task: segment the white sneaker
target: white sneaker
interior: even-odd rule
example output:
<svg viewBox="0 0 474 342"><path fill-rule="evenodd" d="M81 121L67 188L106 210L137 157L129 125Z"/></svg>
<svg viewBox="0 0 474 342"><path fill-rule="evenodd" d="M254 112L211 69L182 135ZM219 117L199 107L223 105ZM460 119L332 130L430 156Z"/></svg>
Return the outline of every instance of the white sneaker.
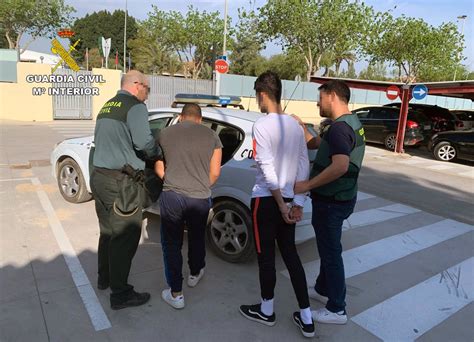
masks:
<svg viewBox="0 0 474 342"><path fill-rule="evenodd" d="M308 288L308 293L309 297L320 302L325 305L327 304L328 298L328 297L323 296L316 292L315 288L311 286L309 287Z"/></svg>
<svg viewBox="0 0 474 342"><path fill-rule="evenodd" d="M312 311L312 316L314 320L314 321L325 324L346 324L347 322L347 314L344 313L344 311L338 312L340 313L335 313L331 312L325 308L323 308L316 310Z"/></svg>
<svg viewBox="0 0 474 342"><path fill-rule="evenodd" d="M189 275L188 278L187 283L189 287L195 287L203 276L204 274L204 268L202 268L199 273L198 275L194 276L193 275Z"/></svg>
<svg viewBox="0 0 474 342"><path fill-rule="evenodd" d="M180 309L184 308L185 304L183 295L178 295L180 296L174 297L172 296L171 289L166 289L162 291L162 299L171 306L176 309Z"/></svg>

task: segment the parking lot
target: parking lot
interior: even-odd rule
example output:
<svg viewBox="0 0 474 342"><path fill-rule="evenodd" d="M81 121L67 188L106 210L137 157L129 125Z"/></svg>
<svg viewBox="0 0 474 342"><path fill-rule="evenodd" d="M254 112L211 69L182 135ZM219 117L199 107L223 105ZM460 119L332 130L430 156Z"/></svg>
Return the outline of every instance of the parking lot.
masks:
<svg viewBox="0 0 474 342"><path fill-rule="evenodd" d="M175 311L160 299L160 292L166 285L163 272L159 217L147 213L143 226L142 239L132 267L131 282L140 291L149 291L153 299L145 306L117 311L110 310L108 290L100 291L96 288L98 225L93 201L75 205L64 201L51 174L49 155L55 143L66 138L91 134L95 123L90 121L35 123L23 123L8 121L1 124L0 171L1 234L0 319L0 341L7 341L192 341L295 341L303 339L291 319L291 313L298 308L283 261L277 259L277 284L275 305L277 324L272 328L246 321L238 312L239 305L257 302L260 298L256 263L229 264L208 251L205 278L195 289L185 287L186 309ZM472 163L443 163L435 160L424 150L407 150L408 155L398 156L374 145L368 147L361 179L356 211L344 225L343 241L347 283L349 323L344 326L316 325L316 339L324 341L404 341L417 339L421 341L465 341L473 339L474 292L473 219L474 172ZM314 281L319 261L314 238L297 246L310 284ZM323 306L312 300L312 309Z"/></svg>

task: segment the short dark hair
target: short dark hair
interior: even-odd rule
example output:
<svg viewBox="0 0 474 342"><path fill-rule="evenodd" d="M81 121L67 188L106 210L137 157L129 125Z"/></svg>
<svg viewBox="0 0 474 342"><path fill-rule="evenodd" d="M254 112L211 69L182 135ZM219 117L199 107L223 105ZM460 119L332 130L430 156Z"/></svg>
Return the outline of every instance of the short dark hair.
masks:
<svg viewBox="0 0 474 342"><path fill-rule="evenodd" d="M254 85L254 90L258 93L263 92L267 93L270 98L280 104L281 98L282 89L282 85L281 81L279 77L275 72L271 71L267 71L259 75Z"/></svg>
<svg viewBox="0 0 474 342"><path fill-rule="evenodd" d="M329 93L333 92L337 95L339 99L346 103L349 103L350 97L350 89L344 81L338 80L331 80L321 85L318 89L320 92Z"/></svg>
<svg viewBox="0 0 474 342"><path fill-rule="evenodd" d="M184 117L191 117L199 119L202 117L201 108L200 106L194 103L187 103L189 104L185 104L182 110L181 115Z"/></svg>

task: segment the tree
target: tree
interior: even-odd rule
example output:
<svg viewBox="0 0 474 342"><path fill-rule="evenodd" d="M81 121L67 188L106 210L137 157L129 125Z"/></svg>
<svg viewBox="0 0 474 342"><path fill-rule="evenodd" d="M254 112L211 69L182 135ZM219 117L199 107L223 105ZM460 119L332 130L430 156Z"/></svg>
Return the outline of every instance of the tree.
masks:
<svg viewBox="0 0 474 342"><path fill-rule="evenodd" d="M115 55L113 52L118 51L119 55L119 61L123 63L123 47L125 11L117 10L112 13L104 10L90 14L86 14L86 16L75 20L72 29L75 33L74 37L70 39L71 43L75 42L78 38L81 40L74 55L78 62L84 62L85 58L85 52L86 48L90 49L99 48L99 44L98 39L101 37L112 38L110 56ZM137 24L135 18L127 15L127 42L135 38L137 33ZM109 68L113 68L116 66L109 63Z"/></svg>
<svg viewBox="0 0 474 342"><path fill-rule="evenodd" d="M7 49L9 48L9 44L7 39L6 38L4 30L0 28L0 48L3 49Z"/></svg>
<svg viewBox="0 0 474 342"><path fill-rule="evenodd" d="M404 17L394 18L387 12L378 18L372 30L371 38L364 43L364 49L372 62L386 62L391 66L398 68L401 81L413 82L418 81L432 69L454 70L463 58L462 53L463 45L462 38L453 23L445 23L436 28L419 19Z"/></svg>
<svg viewBox="0 0 474 342"><path fill-rule="evenodd" d="M376 62L368 65L366 69L362 70L359 74L359 79L368 80L380 81L384 81L388 80L386 66L381 62Z"/></svg>
<svg viewBox="0 0 474 342"><path fill-rule="evenodd" d="M21 54L37 37L46 36L51 37L55 35L55 31L65 25L69 24L71 12L75 11L73 7L64 4L64 0L54 0L42 1L40 5L36 0L2 0L0 3L0 26L8 43L9 49L19 49ZM26 44L20 47L20 42L26 33L32 37Z"/></svg>
<svg viewBox="0 0 474 342"><path fill-rule="evenodd" d="M163 12L159 11L152 17L139 24L136 38L129 41L129 45L136 69L147 74L159 74L166 72L173 74L183 72L183 66L171 48L163 42L163 38L166 34L165 16Z"/></svg>
<svg viewBox="0 0 474 342"><path fill-rule="evenodd" d="M172 52L172 55L176 56L182 65L185 76L196 79L200 77L210 78L212 75L212 66L218 54L219 56L223 48L223 36L224 20L220 18L219 12L201 12L189 5L186 15L176 11L165 12L158 9L158 7L153 5L153 9L146 21L149 25L149 30L156 30L161 33L159 37L144 37L144 42L151 42L155 39L155 47L158 42L162 51ZM232 39L228 39L229 47L232 47ZM229 36L232 36L232 30L229 30Z"/></svg>
<svg viewBox="0 0 474 342"><path fill-rule="evenodd" d="M306 71L304 59L301 55L294 53L283 54L278 54L270 57L266 63L265 70L270 70L274 71L279 75L281 79L294 80L297 75L304 75Z"/></svg>
<svg viewBox="0 0 474 342"><path fill-rule="evenodd" d="M350 62L347 70L343 70L340 74L339 76L342 78L355 79L357 78L357 75L354 64L353 62Z"/></svg>
<svg viewBox="0 0 474 342"><path fill-rule="evenodd" d="M320 69L323 53L333 53L338 69L343 59L357 46L359 39L367 31L366 27L371 17L372 9L360 3L347 0L288 0L284 1L278 0L269 0L260 10L260 31L263 37L270 40L276 40L286 51L294 50L303 56L306 63L306 76L307 80Z"/></svg>
<svg viewBox="0 0 474 342"><path fill-rule="evenodd" d="M258 18L254 11L248 12L242 9L239 9L239 21L236 28L235 40L230 58L230 72L236 74L251 76L256 76L265 71L266 59L260 54L264 47L264 45L259 36L258 29Z"/></svg>

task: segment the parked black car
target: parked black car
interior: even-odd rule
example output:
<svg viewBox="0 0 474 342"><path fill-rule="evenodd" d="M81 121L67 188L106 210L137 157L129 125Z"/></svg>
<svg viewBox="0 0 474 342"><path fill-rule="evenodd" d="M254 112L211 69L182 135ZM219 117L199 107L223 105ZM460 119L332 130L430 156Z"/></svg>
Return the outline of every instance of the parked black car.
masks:
<svg viewBox="0 0 474 342"><path fill-rule="evenodd" d="M468 131L457 131L441 132L433 135L428 145L428 149L433 153L435 159L443 161L451 161L455 159L474 160L474 130L470 130Z"/></svg>
<svg viewBox="0 0 474 342"><path fill-rule="evenodd" d="M351 111L358 116L364 128L366 141L376 143L383 143L387 149L394 150L396 141L396 136L399 119L399 109L394 107L365 107ZM405 133L405 138L404 145L410 146L417 145L424 141L427 142L431 134L431 123L429 119L422 114L416 111L410 110L408 114Z"/></svg>
<svg viewBox="0 0 474 342"><path fill-rule="evenodd" d="M455 130L455 118L447 108L442 107L435 105L418 104L414 103L409 103L409 110L415 110L423 114L431 120L432 126L432 132L435 133L444 131L448 131ZM390 103L383 106L390 107L400 108L401 103Z"/></svg>
<svg viewBox="0 0 474 342"><path fill-rule="evenodd" d="M473 128L474 128L474 110L451 110L451 113L454 115L455 119L455 130L469 130Z"/></svg>

